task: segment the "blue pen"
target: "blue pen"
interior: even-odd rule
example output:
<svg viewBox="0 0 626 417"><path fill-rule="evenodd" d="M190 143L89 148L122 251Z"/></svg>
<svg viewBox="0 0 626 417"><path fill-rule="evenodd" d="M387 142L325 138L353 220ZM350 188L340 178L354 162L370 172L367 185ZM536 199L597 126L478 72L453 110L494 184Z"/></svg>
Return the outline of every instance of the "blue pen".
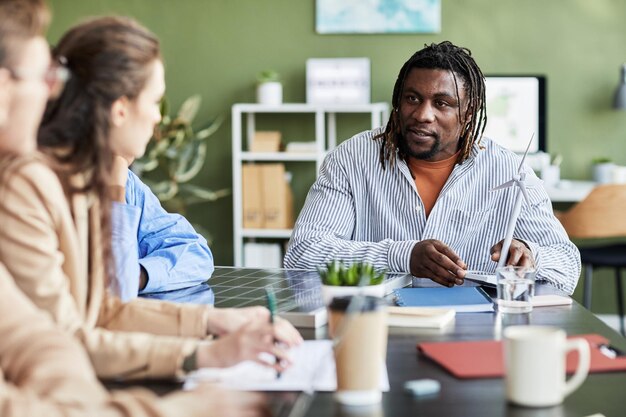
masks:
<svg viewBox="0 0 626 417"><path fill-rule="evenodd" d="M275 294L271 289L266 287L265 289L268 308L270 315L270 323L275 324L276 301ZM277 378L281 378L281 372L277 370ZM278 357L276 357L276 364L279 364L280 361Z"/></svg>

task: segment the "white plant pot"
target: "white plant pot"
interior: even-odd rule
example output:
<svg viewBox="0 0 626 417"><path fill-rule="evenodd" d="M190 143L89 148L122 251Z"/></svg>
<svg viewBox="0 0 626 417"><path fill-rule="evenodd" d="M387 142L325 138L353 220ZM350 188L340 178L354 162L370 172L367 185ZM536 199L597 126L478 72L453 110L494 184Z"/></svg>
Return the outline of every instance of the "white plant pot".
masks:
<svg viewBox="0 0 626 417"><path fill-rule="evenodd" d="M605 184L613 182L613 171L616 165L612 163L601 163L599 164L593 164L593 180L600 184Z"/></svg>
<svg viewBox="0 0 626 417"><path fill-rule="evenodd" d="M258 85L257 88L257 102L261 104L270 105L278 105L282 104L282 84L279 82L266 82Z"/></svg>
<svg viewBox="0 0 626 417"><path fill-rule="evenodd" d="M325 305L331 304L330 303L334 297L338 297L354 295L358 294L379 297L381 298L385 296L385 284L378 284L380 285L358 286L336 286L322 285L322 297Z"/></svg>

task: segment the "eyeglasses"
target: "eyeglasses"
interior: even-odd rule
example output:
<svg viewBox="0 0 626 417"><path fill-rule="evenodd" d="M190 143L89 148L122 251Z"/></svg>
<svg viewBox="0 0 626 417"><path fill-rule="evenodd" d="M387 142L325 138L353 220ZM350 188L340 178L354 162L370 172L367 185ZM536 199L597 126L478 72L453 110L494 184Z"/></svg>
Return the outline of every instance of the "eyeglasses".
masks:
<svg viewBox="0 0 626 417"><path fill-rule="evenodd" d="M21 80L28 80L39 79L46 83L49 90L49 98L52 99L58 98L63 90L65 84L72 74L65 65L65 60L62 56L57 63L53 64L42 73L38 73L28 69L22 69L18 68L14 69L9 69L11 75L14 79Z"/></svg>

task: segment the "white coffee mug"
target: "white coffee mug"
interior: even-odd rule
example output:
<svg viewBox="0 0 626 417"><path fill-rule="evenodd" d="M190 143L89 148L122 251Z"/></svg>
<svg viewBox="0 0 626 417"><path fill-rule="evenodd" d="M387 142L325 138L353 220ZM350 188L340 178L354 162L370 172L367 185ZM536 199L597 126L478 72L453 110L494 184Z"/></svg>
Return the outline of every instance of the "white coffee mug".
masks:
<svg viewBox="0 0 626 417"><path fill-rule="evenodd" d="M509 401L519 405L533 407L545 407L560 404L566 396L570 394L580 386L588 374L590 362L590 352L588 342L581 338L567 340L565 331L558 328L546 326L512 326L504 329L504 364L506 376L506 396ZM566 354L572 350L577 350L579 354L579 359L575 373L570 379L566 381Z"/></svg>

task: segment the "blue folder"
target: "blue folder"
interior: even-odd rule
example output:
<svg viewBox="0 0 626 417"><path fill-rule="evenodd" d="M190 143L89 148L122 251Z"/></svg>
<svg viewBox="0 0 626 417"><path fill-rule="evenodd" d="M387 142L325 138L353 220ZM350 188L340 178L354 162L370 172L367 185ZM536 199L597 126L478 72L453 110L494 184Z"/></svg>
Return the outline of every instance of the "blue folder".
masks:
<svg viewBox="0 0 626 417"><path fill-rule="evenodd" d="M480 287L437 287L433 288L403 288L394 290L396 302L398 306L414 307L432 307L454 309L457 313L472 312L491 312L494 310L492 298Z"/></svg>

